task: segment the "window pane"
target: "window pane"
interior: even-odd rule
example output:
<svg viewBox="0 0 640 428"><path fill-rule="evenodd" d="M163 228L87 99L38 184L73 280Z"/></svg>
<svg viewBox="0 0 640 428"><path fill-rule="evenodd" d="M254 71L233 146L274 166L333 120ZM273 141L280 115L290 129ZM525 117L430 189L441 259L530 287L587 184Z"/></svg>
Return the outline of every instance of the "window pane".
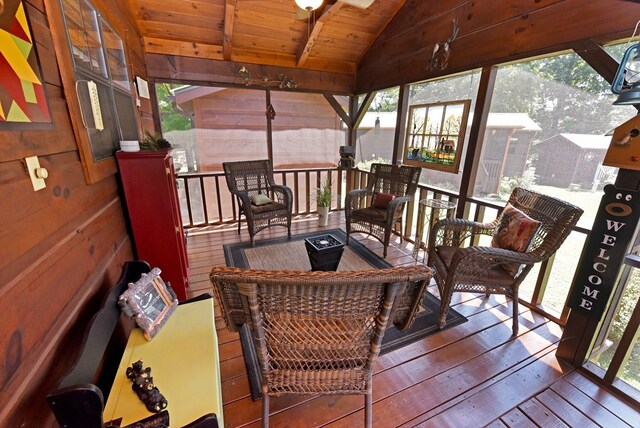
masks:
<svg viewBox="0 0 640 428"><path fill-rule="evenodd" d="M338 115L323 95L297 92L271 91L271 103L276 115L272 122L273 156L274 169L317 167L335 167L339 160L339 147L346 144L346 129ZM255 106L262 116L263 126L267 126L264 111L266 106ZM343 105L347 106L348 98L335 98ZM266 138L264 143L266 147Z"/></svg>
<svg viewBox="0 0 640 428"><path fill-rule="evenodd" d="M595 348L589 360L606 370L609 366L612 358L618 346L624 332L628 325L632 313L640 297L640 269L632 269L632 271L619 304L616 309L614 318L606 335L606 339L596 350ZM633 343L630 352L629 358L617 376L630 384L637 389L640 389L640 345L637 337L634 345Z"/></svg>
<svg viewBox="0 0 640 428"><path fill-rule="evenodd" d="M575 204L586 211L578 224L587 228L592 226L604 184L615 181L617 169L601 165L611 137L603 135L637 113L632 106L612 106L615 97L606 82L576 54L564 54L531 61L499 67L494 90L474 192L474 196L506 200L514 186L527 187Z"/></svg>
<svg viewBox="0 0 640 428"><path fill-rule="evenodd" d="M410 86L409 101L410 106L422 104L431 104L433 103L469 99L471 100L470 112L474 109L480 77L480 71L474 71L466 74L448 78L414 84ZM425 168L421 172L420 183L458 192L460 184L461 173L453 173ZM468 138L472 116L470 114L466 126L466 131L464 139L464 145L460 163L458 170L462 169L468 145ZM440 124L435 125L439 130Z"/></svg>
<svg viewBox="0 0 640 428"><path fill-rule="evenodd" d="M357 138L356 161L358 168L368 171L370 170L370 164L374 162L387 163L391 163L393 156L393 149L397 117L399 89L399 87L396 87L377 92L369 108L359 126L357 130Z"/></svg>
<svg viewBox="0 0 640 428"><path fill-rule="evenodd" d="M98 25L98 19L96 11L91 4L83 0L62 0L68 34L75 66L88 71L92 71L104 77L107 77L106 69L102 49Z"/></svg>
<svg viewBox="0 0 640 428"><path fill-rule="evenodd" d="M102 21L102 28L107 59L111 80L114 85L128 92L130 91L130 83L128 75L125 53L124 47L121 39L109 26L103 19Z"/></svg>

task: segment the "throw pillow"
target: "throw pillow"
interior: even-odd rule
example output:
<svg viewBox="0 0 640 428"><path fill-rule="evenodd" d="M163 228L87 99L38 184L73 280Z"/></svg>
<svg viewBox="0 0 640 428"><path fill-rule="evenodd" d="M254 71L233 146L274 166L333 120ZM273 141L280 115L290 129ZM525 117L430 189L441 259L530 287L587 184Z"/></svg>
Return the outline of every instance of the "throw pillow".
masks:
<svg viewBox="0 0 640 428"><path fill-rule="evenodd" d="M387 209L388 206L391 201L396 198L396 195L392 194L382 193L376 193L373 198L372 205L374 208L383 209Z"/></svg>
<svg viewBox="0 0 640 428"><path fill-rule="evenodd" d="M274 201L267 196L268 195L262 194L256 194L251 197L251 201L253 205L259 206L268 204L273 202Z"/></svg>
<svg viewBox="0 0 640 428"><path fill-rule="evenodd" d="M535 234L540 226L540 222L531 218L521 211L509 204L507 204L502 212L499 223L494 233L491 244L494 247L506 249L519 252L526 252L530 245ZM517 273L520 265L509 263L502 266L504 270L513 276Z"/></svg>

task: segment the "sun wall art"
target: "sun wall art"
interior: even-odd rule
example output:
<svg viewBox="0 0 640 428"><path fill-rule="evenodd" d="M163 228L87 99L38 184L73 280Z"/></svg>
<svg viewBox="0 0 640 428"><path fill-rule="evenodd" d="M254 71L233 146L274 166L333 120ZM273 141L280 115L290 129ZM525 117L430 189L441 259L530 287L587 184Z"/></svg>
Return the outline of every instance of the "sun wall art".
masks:
<svg viewBox="0 0 640 428"><path fill-rule="evenodd" d="M46 98L33 40L22 1L18 0L0 0L0 127L9 123L51 123L51 119Z"/></svg>

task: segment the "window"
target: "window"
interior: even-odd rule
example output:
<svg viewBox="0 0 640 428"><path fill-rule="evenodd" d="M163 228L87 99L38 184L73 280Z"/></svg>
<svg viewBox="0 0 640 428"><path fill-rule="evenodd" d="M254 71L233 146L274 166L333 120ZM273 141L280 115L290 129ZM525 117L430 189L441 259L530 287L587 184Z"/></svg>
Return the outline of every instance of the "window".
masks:
<svg viewBox="0 0 640 428"><path fill-rule="evenodd" d="M412 105L409 110L409 122L405 144L404 157L405 163L410 165L457 173L463 146L465 131L470 104L470 100L441 103Z"/></svg>
<svg viewBox="0 0 640 428"><path fill-rule="evenodd" d="M89 164L97 163L110 158L119 147L119 140L138 140L138 132L123 42L113 29L100 15L94 6L86 0L61 0L68 39L76 81L75 85L83 124L88 134L91 152L83 154L91 157Z"/></svg>
<svg viewBox="0 0 640 428"><path fill-rule="evenodd" d="M425 104L442 103L466 99L470 100L469 111L474 109L480 77L480 71L476 70L471 72L451 77L413 84L410 86L409 99L409 107ZM453 173L447 171L428 169L423 169L420 178L420 182L427 185L458 192L462 174ZM469 114L465 128L465 133L460 135L463 146L459 164L463 165L466 152L463 148L468 146L467 141L471 118ZM456 172L460 171L461 167L459 166Z"/></svg>

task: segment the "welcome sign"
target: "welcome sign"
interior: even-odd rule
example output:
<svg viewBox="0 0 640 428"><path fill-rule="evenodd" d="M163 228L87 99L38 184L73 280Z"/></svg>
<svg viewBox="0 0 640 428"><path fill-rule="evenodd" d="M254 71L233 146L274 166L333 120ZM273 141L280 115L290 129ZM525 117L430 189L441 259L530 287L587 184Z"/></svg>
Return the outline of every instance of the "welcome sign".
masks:
<svg viewBox="0 0 640 428"><path fill-rule="evenodd" d="M573 283L568 304L570 308L581 312L591 319L599 319L603 313L616 281L620 267L626 255L629 243L633 236L640 214L640 196L638 191L619 189L612 185L608 185L604 187L605 194L601 201L593 228Z"/></svg>

